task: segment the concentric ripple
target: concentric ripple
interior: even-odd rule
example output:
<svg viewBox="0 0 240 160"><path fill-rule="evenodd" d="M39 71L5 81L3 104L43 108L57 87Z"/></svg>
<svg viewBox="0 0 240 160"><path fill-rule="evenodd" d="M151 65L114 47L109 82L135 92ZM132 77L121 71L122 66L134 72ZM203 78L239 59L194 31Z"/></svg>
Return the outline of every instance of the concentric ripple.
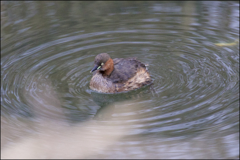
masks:
<svg viewBox="0 0 240 160"><path fill-rule="evenodd" d="M117 125L128 128L122 141L117 144L113 150L123 158L120 153L123 148L136 148L140 146L150 147L161 141L166 145L174 145L176 140L187 140L198 135L206 142L208 134L231 135L239 132L239 44L232 43L239 37L239 15L234 13L238 11L239 4L229 3L228 7L231 12L231 16L225 18L225 22L218 11L225 2L221 2L217 7L206 2L200 2L196 4L191 2L180 4L176 2L169 2L173 7L161 2L138 3L137 7L116 6L112 3L105 3L120 10L104 10L104 5L101 12L104 16L100 17L95 12L89 15L89 20L81 16L77 18L75 12L79 12L74 6L75 2L69 2L70 8L69 12L59 9L53 9L53 2L47 2L43 13L38 7L43 7L37 2L29 3L21 2L17 3L3 2L2 20L1 56L1 88L2 116L8 119L15 118L17 125L19 116L35 121L35 117L61 121L68 121L69 123L85 121L90 118L96 120L99 124L112 125L112 121ZM113 95L95 93L89 87L89 83L92 76L89 72L92 68L94 59L96 55L103 52L107 53L113 58L137 57L142 62L148 65L148 69L154 82L151 86L130 92ZM11 17L16 11L24 12L17 7L18 5L26 7L27 16ZM153 153L163 153L164 151L149 149ZM224 43L233 45L219 46L215 43ZM136 158L134 151L128 150L129 154ZM82 13L89 13L86 8ZM228 155L218 157L232 157ZM90 11L91 5L87 5ZM130 6L134 2L129 2Z"/></svg>

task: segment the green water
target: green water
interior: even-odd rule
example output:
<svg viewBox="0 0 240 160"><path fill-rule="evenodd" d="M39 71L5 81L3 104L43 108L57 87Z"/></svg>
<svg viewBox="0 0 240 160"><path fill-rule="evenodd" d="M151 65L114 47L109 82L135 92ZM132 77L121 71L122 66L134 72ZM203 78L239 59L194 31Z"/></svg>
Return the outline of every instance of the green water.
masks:
<svg viewBox="0 0 240 160"><path fill-rule="evenodd" d="M101 147L91 148L91 153L86 158L239 158L239 43L231 43L239 39L239 2L210 2L206 1L196 2L153 2L117 1L113 2L95 1L88 2L84 1L39 2L31 1L1 1L1 141L1 145L3 153L10 147L23 143L30 137L43 134L52 136L53 141L60 141L50 132L56 128L41 128L48 126L67 126L69 130L86 122L92 121L97 125L89 128L89 134L85 139L90 143L97 144L96 135L90 133L98 130L98 126L110 126L115 125L126 130L106 148ZM99 94L91 91L89 84L92 74L89 73L93 66L95 55L106 52L113 58L121 58L136 57L141 61L149 65L148 69L154 82L151 86L134 91L115 95ZM59 158L58 153L64 152L64 148L46 151L43 146L41 155L49 155L50 151L53 158ZM42 143L55 149L56 145L50 140ZM65 154L70 158L85 158L73 153ZM77 135L70 133L63 137L73 138ZM217 43L233 44L219 47ZM57 130L54 134L61 135L63 131ZM71 148L74 144L68 143L65 148Z"/></svg>

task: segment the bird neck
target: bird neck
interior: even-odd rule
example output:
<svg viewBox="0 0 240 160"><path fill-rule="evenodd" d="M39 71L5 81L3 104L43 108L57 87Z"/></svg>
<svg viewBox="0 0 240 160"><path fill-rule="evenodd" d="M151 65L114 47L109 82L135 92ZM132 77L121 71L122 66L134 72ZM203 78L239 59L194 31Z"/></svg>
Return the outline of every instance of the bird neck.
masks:
<svg viewBox="0 0 240 160"><path fill-rule="evenodd" d="M103 69L104 70L103 73L104 76L109 76L112 72L114 69L114 63L112 59L110 57L109 60L104 64Z"/></svg>

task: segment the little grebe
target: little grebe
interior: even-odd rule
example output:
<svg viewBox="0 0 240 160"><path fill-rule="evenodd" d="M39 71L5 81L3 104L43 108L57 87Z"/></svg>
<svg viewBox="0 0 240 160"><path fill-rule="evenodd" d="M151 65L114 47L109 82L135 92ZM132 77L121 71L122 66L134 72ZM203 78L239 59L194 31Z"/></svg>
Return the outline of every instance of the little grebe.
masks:
<svg viewBox="0 0 240 160"><path fill-rule="evenodd" d="M92 72L96 71L91 79L90 84L90 89L105 93L114 93L118 92L127 91L139 88L143 86L151 83L151 79L149 74L147 71L145 64L142 63L134 58L129 58L125 59L123 58L119 58L111 59L109 55L106 53L101 53L96 56L95 59L94 64L94 68L90 71Z"/></svg>

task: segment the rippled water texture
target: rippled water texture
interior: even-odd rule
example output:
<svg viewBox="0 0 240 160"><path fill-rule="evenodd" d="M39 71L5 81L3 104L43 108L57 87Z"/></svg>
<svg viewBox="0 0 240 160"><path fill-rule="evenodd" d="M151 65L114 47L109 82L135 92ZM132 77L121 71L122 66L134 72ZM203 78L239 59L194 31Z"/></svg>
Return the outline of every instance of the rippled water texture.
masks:
<svg viewBox="0 0 240 160"><path fill-rule="evenodd" d="M57 2L6 1L1 3L1 148L3 158L15 157L34 158L181 158L239 158L239 30L239 2L137 2L132 1L126 2L104 2L96 1L90 2L80 1L69 2L65 1ZM93 62L96 55L103 52L107 53L113 58L137 57L141 61L149 65L148 69L154 81L153 85L129 92L114 95L97 93L90 90L89 85L92 74L88 73L93 68Z"/></svg>

